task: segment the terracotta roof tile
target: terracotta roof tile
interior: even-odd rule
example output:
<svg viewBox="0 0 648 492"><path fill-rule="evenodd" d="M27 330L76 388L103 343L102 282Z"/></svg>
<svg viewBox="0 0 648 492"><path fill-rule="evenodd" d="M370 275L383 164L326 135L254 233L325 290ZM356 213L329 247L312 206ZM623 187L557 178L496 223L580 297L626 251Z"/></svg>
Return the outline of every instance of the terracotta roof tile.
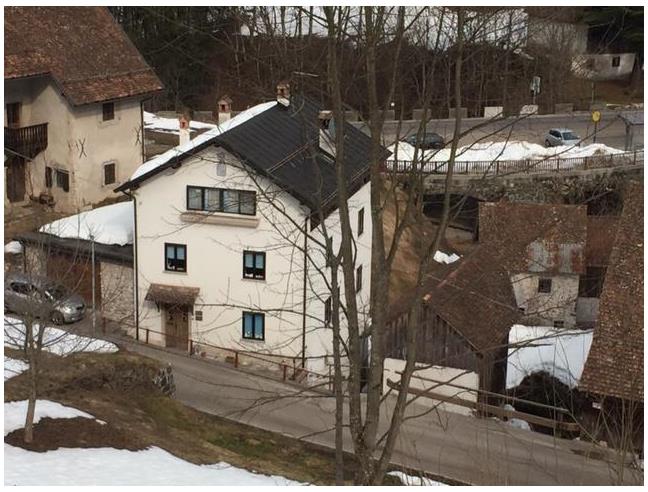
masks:
<svg viewBox="0 0 648 492"><path fill-rule="evenodd" d="M643 346L644 336L643 313L643 240L643 184L637 183L628 187L614 245L612 251L600 301L598 321L594 331L592 346L583 373L580 388L592 393L626 399L643 401L643 375L644 359Z"/></svg>
<svg viewBox="0 0 648 492"><path fill-rule="evenodd" d="M142 95L162 90L162 84L143 58L105 7L6 7L4 11L5 40L5 79L11 79L50 74L64 94L73 105L79 105Z"/></svg>

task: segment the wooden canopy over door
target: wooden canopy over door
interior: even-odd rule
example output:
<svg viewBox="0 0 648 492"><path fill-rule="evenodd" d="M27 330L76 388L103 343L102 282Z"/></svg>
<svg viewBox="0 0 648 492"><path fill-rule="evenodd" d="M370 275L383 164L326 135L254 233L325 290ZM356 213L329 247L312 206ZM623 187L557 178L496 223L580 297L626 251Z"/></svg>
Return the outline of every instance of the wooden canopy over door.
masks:
<svg viewBox="0 0 648 492"><path fill-rule="evenodd" d="M189 308L187 305L167 304L164 309L165 317L165 343L166 347L171 347L183 350L188 350L189 330Z"/></svg>

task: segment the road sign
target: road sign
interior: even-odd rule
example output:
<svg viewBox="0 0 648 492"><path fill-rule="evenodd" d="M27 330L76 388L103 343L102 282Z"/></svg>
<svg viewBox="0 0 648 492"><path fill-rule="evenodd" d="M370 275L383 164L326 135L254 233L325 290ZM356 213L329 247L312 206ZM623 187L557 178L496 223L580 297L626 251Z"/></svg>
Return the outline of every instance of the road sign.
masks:
<svg viewBox="0 0 648 492"><path fill-rule="evenodd" d="M598 123L599 122L601 118L601 114L600 111L596 111L593 111L591 116L594 123Z"/></svg>

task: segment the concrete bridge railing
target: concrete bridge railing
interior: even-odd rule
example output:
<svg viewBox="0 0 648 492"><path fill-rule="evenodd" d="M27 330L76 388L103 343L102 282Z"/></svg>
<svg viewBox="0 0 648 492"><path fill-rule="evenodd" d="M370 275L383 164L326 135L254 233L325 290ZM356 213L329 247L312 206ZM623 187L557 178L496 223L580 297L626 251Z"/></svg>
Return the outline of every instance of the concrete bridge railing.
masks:
<svg viewBox="0 0 648 492"><path fill-rule="evenodd" d="M499 175L547 173L558 173L562 172L631 166L643 166L644 156L644 150L605 155L596 155L585 157L516 160L462 161L456 161L453 172L458 175L473 175L477 176L492 175ZM447 162L416 162L405 160L387 160L387 168L391 171L398 173L408 173L414 169L418 172L425 174L438 174L445 175L447 171Z"/></svg>

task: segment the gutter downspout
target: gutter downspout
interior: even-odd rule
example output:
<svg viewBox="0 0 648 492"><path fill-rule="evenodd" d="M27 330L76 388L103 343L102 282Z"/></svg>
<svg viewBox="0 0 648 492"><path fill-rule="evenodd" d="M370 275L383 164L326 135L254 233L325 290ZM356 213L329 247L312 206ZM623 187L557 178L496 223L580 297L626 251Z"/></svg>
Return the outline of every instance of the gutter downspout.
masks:
<svg viewBox="0 0 648 492"><path fill-rule="evenodd" d="M140 101L140 110L141 132L140 131L141 138L141 149L142 163L146 162L145 145L145 132L143 114L144 110L143 109L144 99L143 99L141 100Z"/></svg>
<svg viewBox="0 0 648 492"><path fill-rule="evenodd" d="M307 242L308 234L308 226L309 220L307 216L304 225L304 263L303 292L302 315L302 359L301 364L302 368L305 368L306 357L305 353L306 349L306 342L305 338L306 334L306 309L307 301L306 303L307 287L307 278L308 256L307 250L308 240Z"/></svg>

